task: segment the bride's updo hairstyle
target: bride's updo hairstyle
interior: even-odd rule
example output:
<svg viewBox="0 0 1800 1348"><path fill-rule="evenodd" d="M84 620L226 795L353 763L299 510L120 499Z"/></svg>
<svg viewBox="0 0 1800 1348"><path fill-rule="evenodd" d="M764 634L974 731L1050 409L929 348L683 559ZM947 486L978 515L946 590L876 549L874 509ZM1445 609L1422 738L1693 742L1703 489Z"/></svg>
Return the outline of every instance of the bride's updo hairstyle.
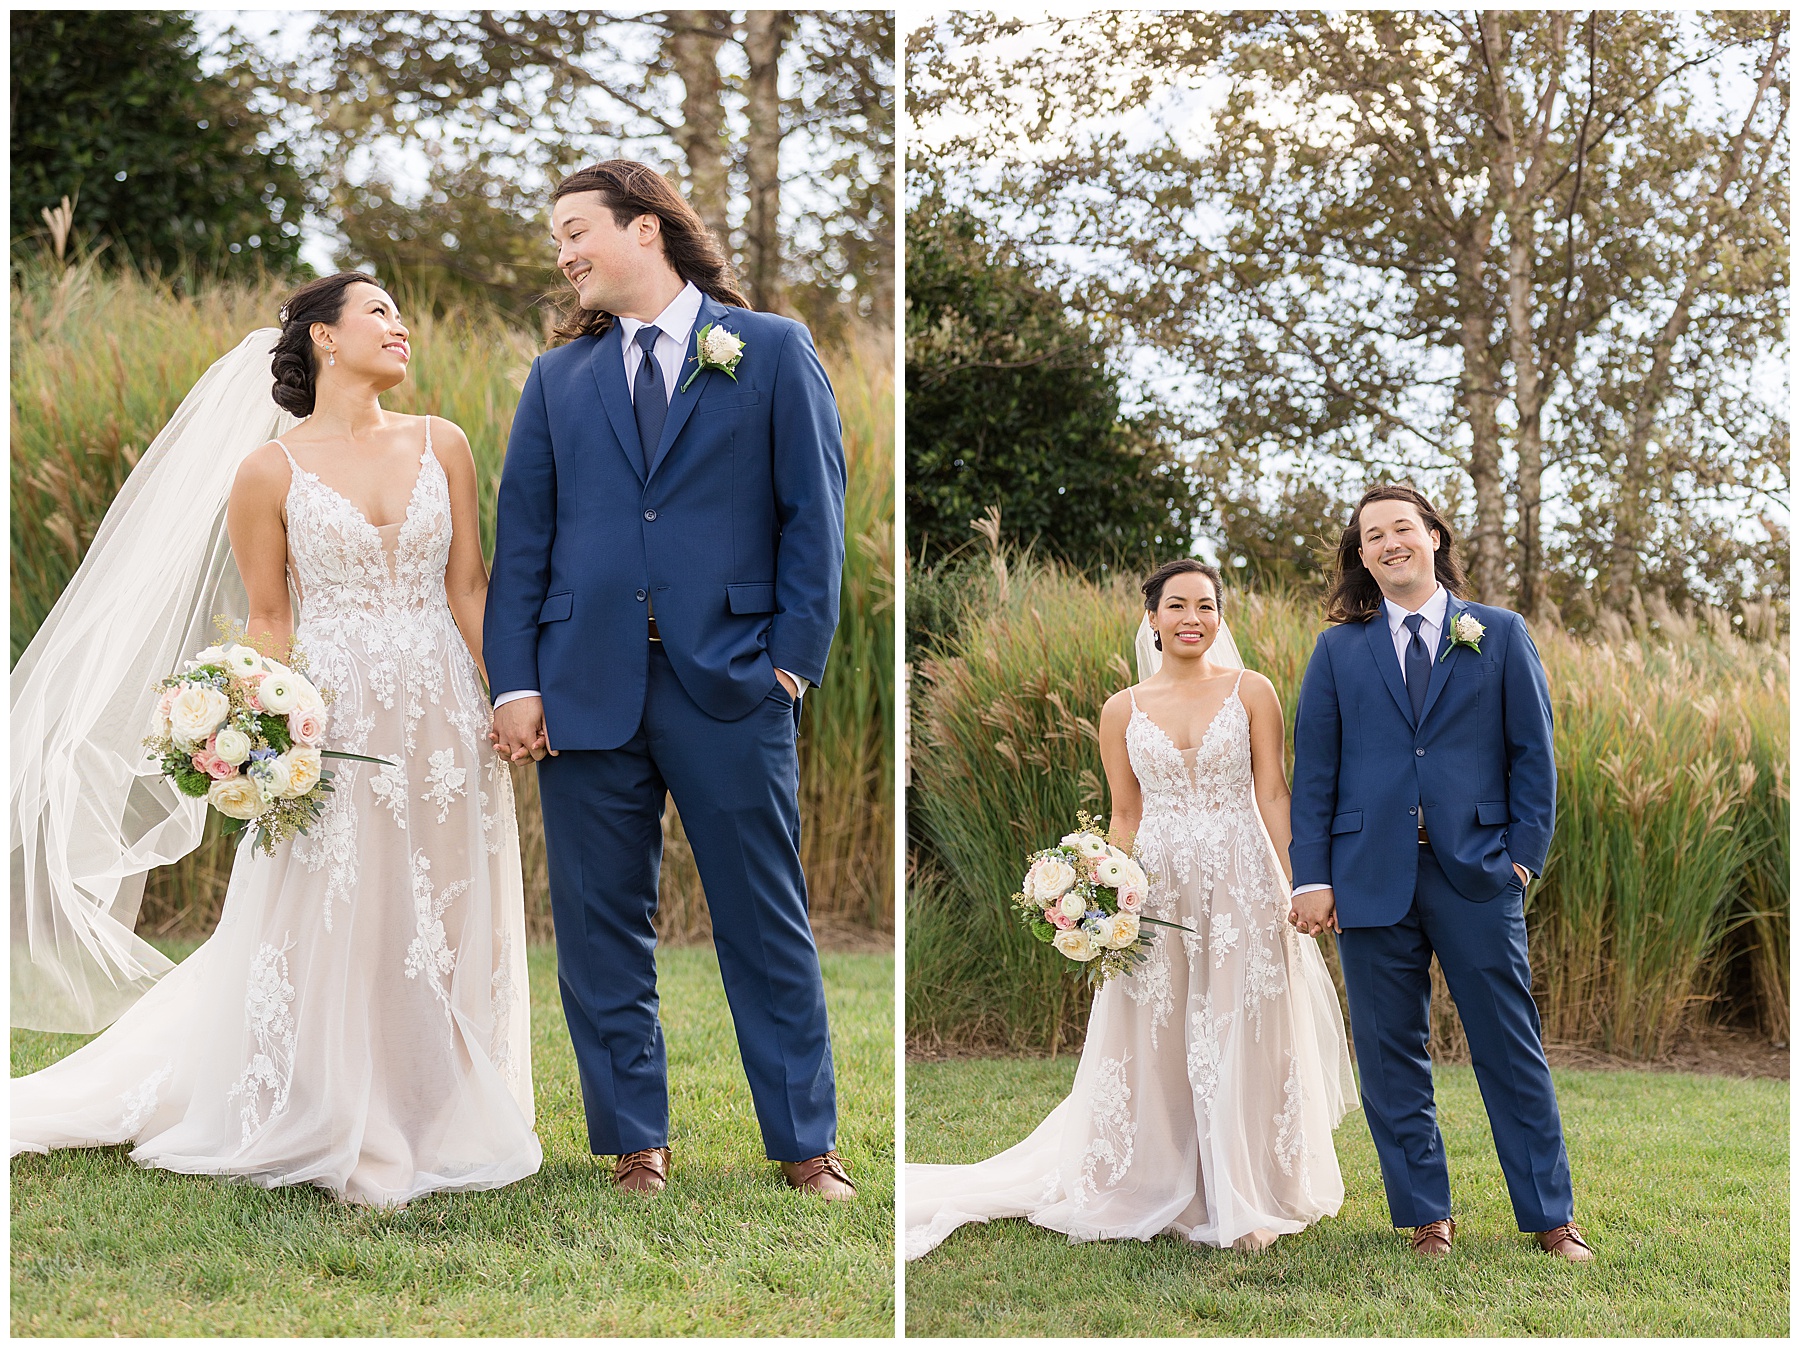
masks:
<svg viewBox="0 0 1800 1348"><path fill-rule="evenodd" d="M313 322L334 323L342 316L349 287L357 283L380 284L371 274L354 272L342 272L306 283L291 294L278 312L281 330L273 352L271 370L274 377L273 399L278 406L298 417L308 417L314 410L316 394L317 354L309 331Z"/></svg>
<svg viewBox="0 0 1800 1348"><path fill-rule="evenodd" d="M1217 611L1222 615L1224 606L1222 577L1218 568L1191 558L1179 558L1164 564L1151 573L1142 584L1146 613L1153 613L1158 609L1166 583L1177 575L1193 573L1208 576L1214 588ZM1162 650L1160 634L1155 637L1156 649Z"/></svg>

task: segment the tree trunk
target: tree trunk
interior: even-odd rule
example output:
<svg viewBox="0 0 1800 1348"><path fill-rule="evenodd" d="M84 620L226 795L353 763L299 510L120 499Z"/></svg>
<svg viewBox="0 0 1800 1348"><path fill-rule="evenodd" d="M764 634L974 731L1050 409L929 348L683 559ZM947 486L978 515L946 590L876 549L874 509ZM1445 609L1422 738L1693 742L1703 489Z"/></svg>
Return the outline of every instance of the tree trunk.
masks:
<svg viewBox="0 0 1800 1348"><path fill-rule="evenodd" d="M1650 484L1649 442L1665 394L1675 346L1686 329L1699 283L1718 251L1726 219L1735 212L1725 195L1741 170L1748 134L1763 95L1767 92L1787 51L1780 40L1784 25L1777 25L1748 114L1727 148L1708 207L1701 240L1675 305L1652 345L1650 367L1633 401L1632 420L1615 506L1614 535L1610 551L1606 604L1614 613L1628 612L1637 576L1637 550L1642 541Z"/></svg>
<svg viewBox="0 0 1800 1348"><path fill-rule="evenodd" d="M749 131L746 153L749 202L745 233L745 279L752 304L761 311L779 311L783 306L779 228L780 187L779 154L782 132L778 75L779 61L792 21L787 11L748 11L745 17L744 47L750 68L746 88Z"/></svg>
<svg viewBox="0 0 1800 1348"><path fill-rule="evenodd" d="M683 85L682 126L674 135L687 165L686 197L723 250L729 255L728 196L728 169L722 100L723 86L716 55L726 36L726 17L723 12L692 10L668 12L667 54L671 66Z"/></svg>
<svg viewBox="0 0 1800 1348"><path fill-rule="evenodd" d="M1492 324L1486 309L1481 275L1492 229L1491 217L1483 218L1459 248L1457 262L1462 315L1458 326L1463 363L1459 386L1472 436L1468 469L1476 499L1476 527L1468 542L1468 574L1477 599L1488 604L1500 603L1506 592L1506 569L1503 484L1501 476L1497 411L1499 379L1491 351Z"/></svg>

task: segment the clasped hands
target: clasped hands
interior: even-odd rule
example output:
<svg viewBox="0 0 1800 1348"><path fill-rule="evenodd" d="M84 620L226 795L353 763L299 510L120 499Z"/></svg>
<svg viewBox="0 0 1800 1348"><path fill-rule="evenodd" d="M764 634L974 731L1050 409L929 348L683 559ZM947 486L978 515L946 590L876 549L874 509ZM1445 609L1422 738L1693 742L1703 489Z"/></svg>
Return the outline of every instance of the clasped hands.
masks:
<svg viewBox="0 0 1800 1348"><path fill-rule="evenodd" d="M489 737L496 750L511 762L540 761L546 756L557 756L557 751L549 745L541 696L528 696L512 699L494 710ZM776 678L791 698L799 698L798 684L786 671L775 669Z"/></svg>
<svg viewBox="0 0 1800 1348"><path fill-rule="evenodd" d="M1296 895L1292 898L1288 920L1302 935L1316 935L1328 929L1342 933L1336 916L1334 891L1328 887ZM1523 887L1529 883L1529 876L1523 867L1513 862L1513 868Z"/></svg>

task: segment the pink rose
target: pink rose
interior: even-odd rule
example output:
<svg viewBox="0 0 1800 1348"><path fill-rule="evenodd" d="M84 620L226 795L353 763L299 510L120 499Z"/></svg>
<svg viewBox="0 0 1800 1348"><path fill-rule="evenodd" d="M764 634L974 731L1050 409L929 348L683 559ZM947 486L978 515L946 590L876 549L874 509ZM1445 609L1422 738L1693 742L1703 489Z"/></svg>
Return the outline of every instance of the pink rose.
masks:
<svg viewBox="0 0 1800 1348"><path fill-rule="evenodd" d="M1062 930L1070 930L1076 926L1076 920L1066 916L1054 905L1045 911L1045 916L1053 925Z"/></svg>
<svg viewBox="0 0 1800 1348"><path fill-rule="evenodd" d="M236 775L236 767L227 763L214 752L211 739L206 747L190 756L194 766L197 770L205 772L212 780L223 780Z"/></svg>
<svg viewBox="0 0 1800 1348"><path fill-rule="evenodd" d="M1118 891L1117 896L1120 911L1136 914L1141 912L1144 900L1142 892L1135 888L1126 888Z"/></svg>
<svg viewBox="0 0 1800 1348"><path fill-rule="evenodd" d="M310 747L316 747L321 743L325 729L324 713L320 709L300 706L288 715L288 726L290 734L297 743Z"/></svg>

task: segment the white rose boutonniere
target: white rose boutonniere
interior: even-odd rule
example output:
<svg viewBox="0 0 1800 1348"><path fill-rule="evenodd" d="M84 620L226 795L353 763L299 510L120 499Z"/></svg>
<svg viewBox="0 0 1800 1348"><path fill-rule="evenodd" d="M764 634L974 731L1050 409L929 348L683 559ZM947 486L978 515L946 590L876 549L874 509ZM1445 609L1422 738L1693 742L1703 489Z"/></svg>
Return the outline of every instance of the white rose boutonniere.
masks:
<svg viewBox="0 0 1800 1348"><path fill-rule="evenodd" d="M1451 641L1446 647L1442 659L1447 659L1451 651L1458 646L1466 646L1479 655L1479 642L1485 631L1484 625L1468 613L1457 614L1451 625Z"/></svg>
<svg viewBox="0 0 1800 1348"><path fill-rule="evenodd" d="M717 369L735 381L735 370L743 355L745 344L741 337L715 324L709 324L701 328L697 336L696 369L687 376L679 391L684 392L704 369Z"/></svg>

